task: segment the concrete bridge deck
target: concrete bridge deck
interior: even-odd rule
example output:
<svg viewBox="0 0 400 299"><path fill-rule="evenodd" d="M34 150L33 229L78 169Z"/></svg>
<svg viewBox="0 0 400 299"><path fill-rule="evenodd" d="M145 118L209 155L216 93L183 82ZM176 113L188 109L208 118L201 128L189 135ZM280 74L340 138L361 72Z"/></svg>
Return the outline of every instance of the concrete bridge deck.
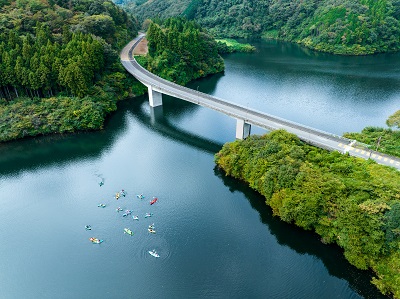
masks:
<svg viewBox="0 0 400 299"><path fill-rule="evenodd" d="M166 94L176 98L182 99L195 104L215 110L230 116L237 120L236 131L236 138L241 139L246 138L250 133L251 124L269 130L284 129L289 132L295 134L303 141L318 147L333 151L335 150L365 159L372 159L381 164L394 167L400 170L400 159L373 151L358 143L352 140L309 127L262 112L255 110L194 90L176 84L156 76L139 65L131 54L133 50L144 36L143 33L126 45L120 54L121 62L127 71L148 87L150 106L154 107L162 105L162 94Z"/></svg>

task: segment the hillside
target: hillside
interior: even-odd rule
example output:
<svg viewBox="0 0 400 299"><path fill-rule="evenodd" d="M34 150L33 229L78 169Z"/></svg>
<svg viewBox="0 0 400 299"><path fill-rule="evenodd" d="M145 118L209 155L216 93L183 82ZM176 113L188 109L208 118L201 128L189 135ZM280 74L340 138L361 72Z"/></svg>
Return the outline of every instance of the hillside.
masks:
<svg viewBox="0 0 400 299"><path fill-rule="evenodd" d="M400 173L393 168L382 166L370 161L352 157L335 152L329 152L301 142L298 137L282 130L277 130L263 136L253 135L244 140L227 143L215 157L216 164L225 171L226 175L242 180L265 197L265 203L271 207L274 215L286 222L294 224L306 230L315 231L321 238L321 242L328 244L336 244L342 248L344 256L351 264L360 269L372 269L376 275L371 282L384 294L391 294L396 298L400 298L400 247Z"/></svg>
<svg viewBox="0 0 400 299"><path fill-rule="evenodd" d="M16 1L0 0L0 142L24 137L50 133L72 132L78 130L88 130L101 128L106 114L116 109L116 101L131 93L134 82L131 76L127 76L119 61L118 50L137 34L137 23L124 11L110 1L102 0L93 1L85 0L22 0Z"/></svg>
<svg viewBox="0 0 400 299"><path fill-rule="evenodd" d="M201 1L183 0L174 1L172 0L156 0L152 1L140 0L123 0L115 2L122 5L130 11L134 12L134 15L139 17L137 18L142 21L148 18L153 20L155 17L159 17L163 19L176 16L182 15L186 16L185 12L191 5L192 2L196 2L195 8L197 9L197 2Z"/></svg>
<svg viewBox="0 0 400 299"><path fill-rule="evenodd" d="M369 54L383 52L398 51L400 47L400 0L297 0L293 1L283 0L193 0L167 1L159 0L145 1L123 0L124 5L142 21L147 18L164 18L174 15L182 15L195 20L204 28L216 37L227 37L238 38L261 37L279 39L298 43L313 49L337 54L356 55Z"/></svg>
<svg viewBox="0 0 400 299"><path fill-rule="evenodd" d="M138 61L150 71L170 81L183 85L187 84L189 81L224 71L224 62L222 58L218 53L218 45L216 41L204 32L198 24L192 21L176 17L178 18L168 18L162 24L150 23L147 33L148 45L148 55Z"/></svg>

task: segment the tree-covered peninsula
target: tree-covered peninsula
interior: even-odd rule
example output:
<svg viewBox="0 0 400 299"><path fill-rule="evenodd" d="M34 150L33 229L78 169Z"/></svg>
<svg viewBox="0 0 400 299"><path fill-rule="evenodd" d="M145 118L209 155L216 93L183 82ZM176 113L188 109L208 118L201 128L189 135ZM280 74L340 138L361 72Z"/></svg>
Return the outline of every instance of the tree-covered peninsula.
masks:
<svg viewBox="0 0 400 299"><path fill-rule="evenodd" d="M137 23L120 8L110 1L102 0L73 0L69 1L55 0L21 0L17 1L1 0L0 6L0 142L23 137L49 133L72 132L78 130L98 129L102 127L106 114L116 109L116 101L135 91L131 89L135 84L133 78L126 73L119 61L118 50L137 34Z"/></svg>
<svg viewBox="0 0 400 299"><path fill-rule="evenodd" d="M169 18L164 21L155 22L151 22L147 31L148 49L148 54L138 61L150 71L160 76L165 79L184 85L190 81L202 77L224 71L224 62L222 58L218 53L219 46L215 40L203 31L199 25L193 21L189 21L183 18Z"/></svg>
<svg viewBox="0 0 400 299"><path fill-rule="evenodd" d="M270 38L294 42L316 50L338 54L351 55L360 55L384 52L396 51L400 50L400 1L396 0L266 0L180 0L176 1L168 0L119 0L141 19L158 17L163 18L173 15L182 15L195 20L217 38L260 37Z"/></svg>
<svg viewBox="0 0 400 299"><path fill-rule="evenodd" d="M400 299L400 173L395 169L379 165L374 162L320 149L301 142L295 135L279 130L263 136L251 136L246 140L227 143L215 157L216 164L224 170L226 174L246 182L265 197L265 201L272 209L274 215L289 223L292 223L306 230L312 230L319 234L323 243L335 243L343 248L346 259L353 265L360 269L372 269L376 275L372 281L383 294L391 294Z"/></svg>

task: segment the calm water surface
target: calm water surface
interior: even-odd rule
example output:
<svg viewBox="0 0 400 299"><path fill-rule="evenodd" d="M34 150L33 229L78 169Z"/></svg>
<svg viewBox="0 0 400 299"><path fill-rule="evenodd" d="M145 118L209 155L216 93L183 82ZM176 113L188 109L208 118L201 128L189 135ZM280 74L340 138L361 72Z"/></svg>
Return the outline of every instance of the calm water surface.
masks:
<svg viewBox="0 0 400 299"><path fill-rule="evenodd" d="M213 156L225 142L234 140L235 121L218 113L167 97L162 108L152 111L143 97L120 103L119 111L107 121L106 129L100 132L38 138L0 145L0 298L383 298L370 283L371 273L359 271L345 261L339 248L321 244L319 237L276 220L263 202L262 197L237 181L226 177L214 167ZM368 125L384 125L386 118L399 108L400 86L398 55L350 58L314 53L289 44L259 41L256 54L237 54L226 57L226 73L191 83L193 88L314 127L336 133L359 130ZM115 212L116 207L133 210L139 221ZM129 194L117 201L113 195L123 188ZM91 244L88 239L93 236L105 240L101 245ZM146 229L153 222L157 234L149 234ZM154 248L161 256L157 259L147 253ZM160 199L152 207L148 203L154 195ZM125 227L134 231L133 237L122 233ZM142 192L147 198L140 200L135 196ZM144 218L145 212L152 212L154 217ZM84 230L85 224L91 224L92 231ZM97 208L98 203L105 203L107 208ZM259 129L253 129L257 133L264 133Z"/></svg>

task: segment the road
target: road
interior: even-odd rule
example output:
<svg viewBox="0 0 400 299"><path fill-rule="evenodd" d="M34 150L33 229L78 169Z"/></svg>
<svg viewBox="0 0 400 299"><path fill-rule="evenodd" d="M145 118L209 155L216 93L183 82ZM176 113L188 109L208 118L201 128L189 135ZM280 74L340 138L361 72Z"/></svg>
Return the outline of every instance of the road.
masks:
<svg viewBox="0 0 400 299"><path fill-rule="evenodd" d="M121 62L127 71L148 87L151 86L153 90L205 107L218 111L237 119L243 120L247 123L253 125L269 130L283 129L298 136L301 140L312 145L332 151L337 151L365 159L371 159L380 164L394 167L400 170L400 159L392 156L384 155L378 152L372 151L361 144L352 140L287 120L259 111L236 104L204 93L181 86L161 78L151 73L139 65L131 54L133 50L144 36L143 33L125 46L120 55Z"/></svg>

